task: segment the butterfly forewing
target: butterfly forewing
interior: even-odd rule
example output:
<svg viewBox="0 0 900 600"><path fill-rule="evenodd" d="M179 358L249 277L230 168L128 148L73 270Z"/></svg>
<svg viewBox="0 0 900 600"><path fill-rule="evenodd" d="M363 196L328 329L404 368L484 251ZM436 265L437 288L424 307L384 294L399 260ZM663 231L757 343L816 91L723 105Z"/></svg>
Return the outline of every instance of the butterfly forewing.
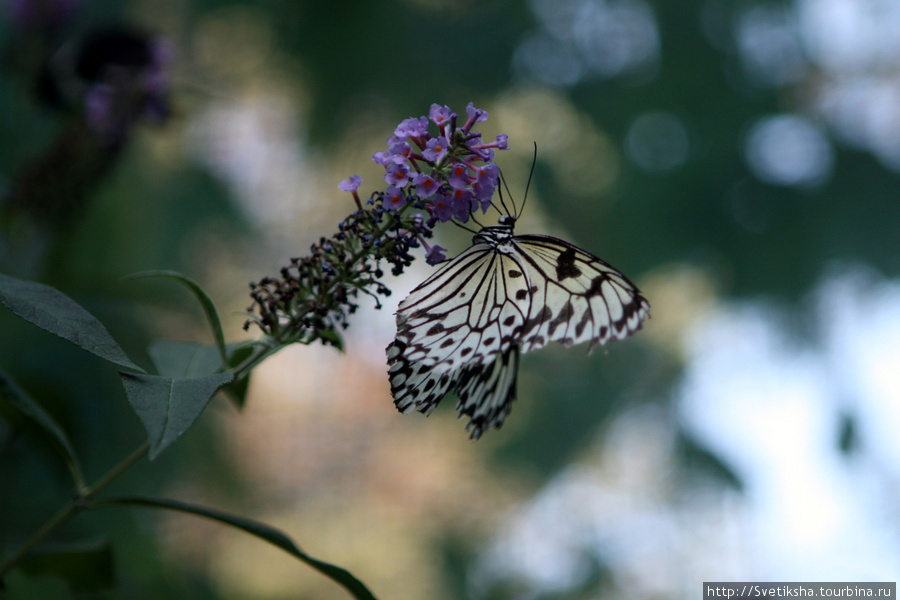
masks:
<svg viewBox="0 0 900 600"><path fill-rule="evenodd" d="M533 308L523 332L522 351L526 352L541 348L551 341L557 341L566 346L587 342L593 347L613 339L621 339L637 330L649 312L649 304L634 285L616 270L600 259L564 241L550 236L536 235L524 235L513 238L513 244L524 262L532 269L532 279L538 283L534 293Z"/></svg>

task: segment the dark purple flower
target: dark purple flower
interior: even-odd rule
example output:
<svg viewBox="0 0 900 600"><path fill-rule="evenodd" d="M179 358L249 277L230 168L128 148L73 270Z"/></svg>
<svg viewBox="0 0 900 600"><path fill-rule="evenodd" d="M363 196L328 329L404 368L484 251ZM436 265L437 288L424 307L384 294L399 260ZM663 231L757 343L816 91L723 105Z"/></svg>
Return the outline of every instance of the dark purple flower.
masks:
<svg viewBox="0 0 900 600"><path fill-rule="evenodd" d="M385 182L391 185L402 187L406 186L409 182L409 168L404 164L391 163L387 166L385 176Z"/></svg>
<svg viewBox="0 0 900 600"><path fill-rule="evenodd" d="M473 211L473 196L470 191L462 189L456 189L452 191L451 202L452 210L453 214L459 221L464 223L468 221L469 217Z"/></svg>
<svg viewBox="0 0 900 600"><path fill-rule="evenodd" d="M362 204L357 190L362 181L361 177L357 175L352 175L347 180L343 180L339 185L339 189L352 193L355 202L358 210L362 211Z"/></svg>
<svg viewBox="0 0 900 600"><path fill-rule="evenodd" d="M420 198L426 198L436 193L439 188L437 181L434 176L423 173L418 173L413 180L413 182L416 187L416 195Z"/></svg>
<svg viewBox="0 0 900 600"><path fill-rule="evenodd" d="M449 123L453 115L452 111L446 105L442 107L435 103L430 107L429 115L432 121L442 129Z"/></svg>
<svg viewBox="0 0 900 600"><path fill-rule="evenodd" d="M506 150L508 137L506 134L499 134L493 142L481 144L473 145L470 147L474 150L481 150L491 148L495 148L501 150Z"/></svg>
<svg viewBox="0 0 900 600"><path fill-rule="evenodd" d="M430 210L433 216L442 222L450 221L454 215L454 211L453 198L442 192L439 192L430 204Z"/></svg>
<svg viewBox="0 0 900 600"><path fill-rule="evenodd" d="M466 111L468 119L462 129L464 132L468 133L476 122L482 122L487 120L488 116L488 112L475 107L471 101L466 107Z"/></svg>
<svg viewBox="0 0 900 600"><path fill-rule="evenodd" d="M446 260L446 249L438 245L429 247L427 250L426 261L429 265L435 265Z"/></svg>
<svg viewBox="0 0 900 600"><path fill-rule="evenodd" d="M471 189L476 200L479 202L483 212L487 212L491 202L498 180L496 165L492 164L475 168L475 176L471 185Z"/></svg>
<svg viewBox="0 0 900 600"><path fill-rule="evenodd" d="M338 186L342 191L353 192L357 191L362 181L361 177L357 175L352 175L347 179L342 181Z"/></svg>
<svg viewBox="0 0 900 600"><path fill-rule="evenodd" d="M470 176L469 171L465 164L461 163L455 163L451 169L448 181L451 187L458 190L467 188L470 183Z"/></svg>
<svg viewBox="0 0 900 600"><path fill-rule="evenodd" d="M393 142L389 146L390 157L393 162L399 164L407 161L411 153L411 149L409 144L401 139L394 139Z"/></svg>
<svg viewBox="0 0 900 600"><path fill-rule="evenodd" d="M428 121L426 117L422 116L417 118L413 117L406 119L399 124L395 130L394 135L399 138L410 137L420 137L427 134L428 126Z"/></svg>
<svg viewBox="0 0 900 600"><path fill-rule="evenodd" d="M450 144L445 136L441 136L436 138L433 138L426 143L426 148L423 152L424 159L436 164L440 162L448 153Z"/></svg>
<svg viewBox="0 0 900 600"><path fill-rule="evenodd" d="M375 163L383 165L387 165L393 162L391 156L390 151L380 151L372 154L372 159Z"/></svg>
<svg viewBox="0 0 900 600"><path fill-rule="evenodd" d="M400 188L393 186L388 186L384 193L383 206L388 209L397 210L406 204L407 199Z"/></svg>

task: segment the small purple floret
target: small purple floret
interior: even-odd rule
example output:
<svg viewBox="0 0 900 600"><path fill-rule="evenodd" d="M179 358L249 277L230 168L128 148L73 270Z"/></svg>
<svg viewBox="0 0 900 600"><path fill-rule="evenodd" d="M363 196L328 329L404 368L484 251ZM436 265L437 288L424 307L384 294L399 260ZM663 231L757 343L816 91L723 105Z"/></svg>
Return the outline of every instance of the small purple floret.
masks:
<svg viewBox="0 0 900 600"><path fill-rule="evenodd" d="M338 187L343 191L352 192L356 192L358 189L362 181L361 177L357 175L351 175L348 179L341 181Z"/></svg>
<svg viewBox="0 0 900 600"><path fill-rule="evenodd" d="M383 206L388 209L397 210L403 206L406 203L407 199L400 188L393 186L388 186L384 193Z"/></svg>
<svg viewBox="0 0 900 600"><path fill-rule="evenodd" d="M433 163L439 163L448 153L450 144L444 136L439 136L441 137L431 139L427 142L426 147L422 154L425 159Z"/></svg>
<svg viewBox="0 0 900 600"><path fill-rule="evenodd" d="M428 126L428 121L426 117L422 116L417 118L413 117L406 119L399 124L395 130L394 135L399 138L410 137L420 137L427 134Z"/></svg>
<svg viewBox="0 0 900 600"><path fill-rule="evenodd" d="M434 123L440 127L445 126L452 118L453 114L449 107L445 105L443 107L435 103L430 107L429 116Z"/></svg>
<svg viewBox="0 0 900 600"><path fill-rule="evenodd" d="M426 258L426 262L430 265L435 265L446 260L446 249L438 245L435 245L430 248L427 253Z"/></svg>
<svg viewBox="0 0 900 600"><path fill-rule="evenodd" d="M385 176L385 182L392 186L396 186L401 188L406 186L409 182L409 168L404 164L391 163L387 166Z"/></svg>
<svg viewBox="0 0 900 600"><path fill-rule="evenodd" d="M416 195L420 198L426 198L431 196L437 192L439 188L439 185L435 177L431 175L423 173L418 173L413 180L416 187Z"/></svg>
<svg viewBox="0 0 900 600"><path fill-rule="evenodd" d="M455 163L450 172L449 183L451 187L457 190L467 189L470 183L470 177L468 168L462 163Z"/></svg>

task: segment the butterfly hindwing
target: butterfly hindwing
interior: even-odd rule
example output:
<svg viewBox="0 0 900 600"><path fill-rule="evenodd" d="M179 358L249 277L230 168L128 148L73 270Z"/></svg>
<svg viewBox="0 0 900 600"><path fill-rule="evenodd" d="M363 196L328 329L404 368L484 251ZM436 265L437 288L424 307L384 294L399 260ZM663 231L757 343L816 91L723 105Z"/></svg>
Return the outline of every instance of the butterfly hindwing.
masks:
<svg viewBox="0 0 900 600"><path fill-rule="evenodd" d="M471 419L466 427L472 439L478 439L487 428L499 428L510 411L512 403L515 398L519 353L517 345L512 346L497 354L494 360L488 363L467 366L460 372L455 390L459 398L456 407L461 416L466 415Z"/></svg>

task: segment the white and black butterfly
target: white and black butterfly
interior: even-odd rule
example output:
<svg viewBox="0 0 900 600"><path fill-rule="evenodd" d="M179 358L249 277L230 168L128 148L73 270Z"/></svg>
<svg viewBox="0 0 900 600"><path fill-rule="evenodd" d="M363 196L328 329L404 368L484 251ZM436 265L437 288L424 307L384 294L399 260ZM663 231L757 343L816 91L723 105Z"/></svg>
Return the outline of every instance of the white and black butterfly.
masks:
<svg viewBox="0 0 900 600"><path fill-rule="evenodd" d="M445 264L400 303L396 316L398 331L395 339L387 348L390 384L396 407L405 414L414 409L428 415L450 390L458 395L457 410L471 419L466 428L475 440L488 428L501 426L515 398L519 353L541 348L553 340L568 346L589 341L591 348L635 333L649 314L649 304L634 284L604 261L563 240L545 235L514 235L515 217L507 215L501 217L498 225L484 227L474 235L473 246Z"/></svg>

